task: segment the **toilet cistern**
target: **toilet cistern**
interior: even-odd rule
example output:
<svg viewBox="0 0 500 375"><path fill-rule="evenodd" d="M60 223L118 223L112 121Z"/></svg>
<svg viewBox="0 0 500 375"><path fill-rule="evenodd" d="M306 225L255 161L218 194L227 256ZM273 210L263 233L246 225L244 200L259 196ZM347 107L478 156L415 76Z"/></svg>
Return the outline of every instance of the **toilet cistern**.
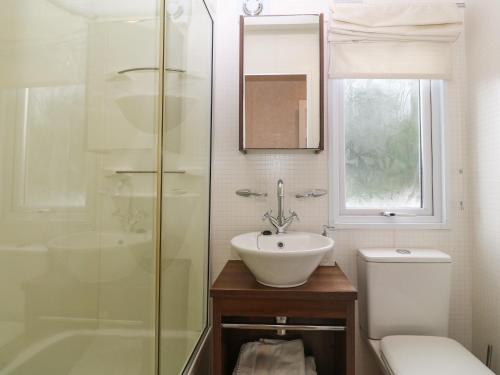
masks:
<svg viewBox="0 0 500 375"><path fill-rule="evenodd" d="M299 220L298 216L293 210L289 210L290 216L285 218L284 211L284 183L280 178L277 183L278 214L276 217L271 216L272 210L270 210L263 215L263 220L269 220L272 225L276 228L276 234L286 233L287 228L295 219Z"/></svg>

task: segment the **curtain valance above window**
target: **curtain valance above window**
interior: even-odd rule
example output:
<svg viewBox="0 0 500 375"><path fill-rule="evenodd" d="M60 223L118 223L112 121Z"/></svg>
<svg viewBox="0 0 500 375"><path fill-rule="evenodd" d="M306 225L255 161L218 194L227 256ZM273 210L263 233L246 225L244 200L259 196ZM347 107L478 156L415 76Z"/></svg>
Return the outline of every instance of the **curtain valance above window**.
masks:
<svg viewBox="0 0 500 375"><path fill-rule="evenodd" d="M330 60L329 78L352 78L451 79L451 53L453 44L459 36L462 29L462 14L455 3L427 4L393 4L338 4L331 7L329 26Z"/></svg>

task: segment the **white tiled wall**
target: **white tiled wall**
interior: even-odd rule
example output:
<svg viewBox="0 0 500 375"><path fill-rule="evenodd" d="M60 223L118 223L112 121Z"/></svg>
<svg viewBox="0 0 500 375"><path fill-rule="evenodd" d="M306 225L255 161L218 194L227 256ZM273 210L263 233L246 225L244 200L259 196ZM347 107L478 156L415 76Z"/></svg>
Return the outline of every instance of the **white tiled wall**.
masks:
<svg viewBox="0 0 500 375"><path fill-rule="evenodd" d="M466 31L467 37L467 57L469 88L469 124L468 128L470 152L469 175L472 202L471 226L473 230L472 252L473 274L473 352L484 360L487 345L492 344L494 348L493 363L493 371L500 373L500 229L500 169L498 163L500 159L500 37L500 2L489 0L472 0L467 3Z"/></svg>
<svg viewBox="0 0 500 375"><path fill-rule="evenodd" d="M238 18L241 1L218 0L217 5L215 68L214 136L212 202L212 278L217 276L227 260L237 258L229 243L231 238L240 233L261 229L267 225L260 220L267 209L276 207L275 189L277 178L283 178L286 190L286 207L294 208L302 221L293 224L292 229L319 232L328 221L328 198L301 200L294 198L293 193L313 188L328 188L328 151L319 154L298 152L270 152L242 154L238 151ZM334 257L352 281L356 283L355 250L361 247L432 247L441 249L452 255L454 262L451 321L450 328L451 335L467 346L471 347L471 279L468 242L467 211L460 209L460 201L464 201L464 182L459 170L463 168L464 121L462 108L465 83L463 48L456 48L454 80L448 84L448 124L446 133L450 230L337 230L334 235L336 243ZM268 13L274 14L328 12L328 0L301 1L267 0ZM377 374L376 365L363 342L358 341L357 373L361 375ZM249 188L266 192L270 195L264 199L244 198L235 195L235 191L241 188Z"/></svg>

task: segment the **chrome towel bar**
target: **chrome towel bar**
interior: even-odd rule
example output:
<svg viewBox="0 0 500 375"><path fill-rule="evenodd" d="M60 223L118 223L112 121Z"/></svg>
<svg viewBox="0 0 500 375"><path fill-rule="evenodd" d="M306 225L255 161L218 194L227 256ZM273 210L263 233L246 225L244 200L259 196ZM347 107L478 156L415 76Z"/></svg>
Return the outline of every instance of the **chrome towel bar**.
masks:
<svg viewBox="0 0 500 375"><path fill-rule="evenodd" d="M252 330L277 330L298 331L335 331L342 332L346 330L346 326L335 326L313 325L301 325L279 324L264 324L242 323L222 323L222 328L229 329Z"/></svg>

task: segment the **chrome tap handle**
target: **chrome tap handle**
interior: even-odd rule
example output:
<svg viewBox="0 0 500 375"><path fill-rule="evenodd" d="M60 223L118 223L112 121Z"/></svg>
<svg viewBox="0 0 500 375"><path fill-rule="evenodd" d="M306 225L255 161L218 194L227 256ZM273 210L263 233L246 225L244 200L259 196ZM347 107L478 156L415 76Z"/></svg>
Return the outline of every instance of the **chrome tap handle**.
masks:
<svg viewBox="0 0 500 375"><path fill-rule="evenodd" d="M262 221L264 221L271 218L272 209L268 210L264 215L263 214Z"/></svg>
<svg viewBox="0 0 500 375"><path fill-rule="evenodd" d="M291 210L289 210L289 212L291 216L289 217L290 219L294 218L298 221L300 221L300 219L298 215L295 211Z"/></svg>

